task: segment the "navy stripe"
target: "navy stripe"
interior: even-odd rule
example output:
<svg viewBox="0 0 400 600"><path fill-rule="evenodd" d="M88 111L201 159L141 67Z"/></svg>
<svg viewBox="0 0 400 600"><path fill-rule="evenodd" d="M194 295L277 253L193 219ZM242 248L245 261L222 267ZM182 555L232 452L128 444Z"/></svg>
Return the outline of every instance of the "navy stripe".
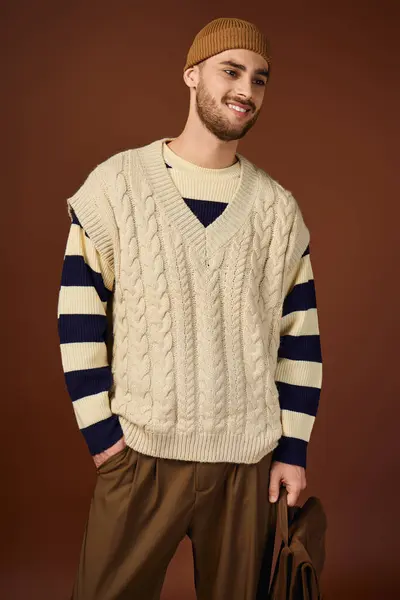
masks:
<svg viewBox="0 0 400 600"><path fill-rule="evenodd" d="M289 410L302 413L315 417L317 413L321 391L321 389L308 386L301 386L278 381L275 381L279 396L279 402L281 410Z"/></svg>
<svg viewBox="0 0 400 600"><path fill-rule="evenodd" d="M295 285L286 297L282 309L282 317L292 312L297 311L307 310L312 308L316 308L316 299L315 284L313 278L307 282Z"/></svg>
<svg viewBox="0 0 400 600"><path fill-rule="evenodd" d="M202 224L206 227L215 220L219 217L229 204L222 202L193 199L184 197L185 202Z"/></svg>
<svg viewBox="0 0 400 600"><path fill-rule="evenodd" d="M320 335L303 335L297 336L285 335L280 337L280 346L278 352L278 358L287 358L293 360L309 361L322 363L322 357L320 339Z"/></svg>
<svg viewBox="0 0 400 600"><path fill-rule="evenodd" d="M278 446L273 450L273 460L300 466L306 468L307 452L308 443L301 439L286 436L282 436L279 440Z"/></svg>
<svg viewBox="0 0 400 600"><path fill-rule="evenodd" d="M108 418L85 428L81 429L82 435L83 434L90 451L91 455L97 454L109 448L123 437L123 432L117 415L113 415Z"/></svg>
<svg viewBox="0 0 400 600"><path fill-rule="evenodd" d="M66 286L71 286L94 287L101 301L106 302L111 298L111 291L106 288L101 274L94 271L84 260L83 256L74 255L72 256L65 256L62 273L61 285Z"/></svg>
<svg viewBox="0 0 400 600"><path fill-rule="evenodd" d="M72 209L71 208L72 223L81 227L83 227L82 226L77 216L76 215L75 211Z"/></svg>
<svg viewBox="0 0 400 600"><path fill-rule="evenodd" d="M77 370L65 373L65 379L69 395L74 402L86 396L98 394L102 392L109 391L113 382L113 378L110 366L98 367L99 368Z"/></svg>
<svg viewBox="0 0 400 600"><path fill-rule="evenodd" d="M83 228L76 214L73 209L71 209L72 221L72 223L79 226L83 229ZM85 230L85 235L88 239L89 237L86 231Z"/></svg>
<svg viewBox="0 0 400 600"><path fill-rule="evenodd" d="M58 320L58 331L61 344L69 343L92 342L107 342L107 330L108 324L106 315L80 314L61 314Z"/></svg>

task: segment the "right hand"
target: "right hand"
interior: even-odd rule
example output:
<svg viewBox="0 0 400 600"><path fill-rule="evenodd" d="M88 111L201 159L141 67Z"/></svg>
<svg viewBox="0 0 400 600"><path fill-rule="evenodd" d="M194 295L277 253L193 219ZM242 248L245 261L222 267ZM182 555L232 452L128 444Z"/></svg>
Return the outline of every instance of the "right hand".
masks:
<svg viewBox="0 0 400 600"><path fill-rule="evenodd" d="M97 469L109 458L120 451L123 450L126 445L124 438L121 438L112 446L100 453L92 456Z"/></svg>

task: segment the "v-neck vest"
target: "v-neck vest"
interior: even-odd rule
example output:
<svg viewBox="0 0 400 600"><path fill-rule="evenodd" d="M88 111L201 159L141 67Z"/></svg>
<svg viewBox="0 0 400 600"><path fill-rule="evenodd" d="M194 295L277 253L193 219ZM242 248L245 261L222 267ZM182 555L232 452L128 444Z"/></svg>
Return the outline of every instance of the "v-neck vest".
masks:
<svg viewBox="0 0 400 600"><path fill-rule="evenodd" d="M309 233L295 198L266 173L239 154L241 173L236 193L220 216L207 227L203 226L181 197L168 173L162 153L163 138L140 148L124 151L112 157L94 169L78 192L68 202L97 248L113 269L114 283L110 356L113 378L110 400L112 411L118 414L127 444L139 452L154 456L194 461L253 463L275 448L282 433L278 393L274 379L280 338L279 332L283 300L290 286L294 270L309 242Z"/></svg>
<svg viewBox="0 0 400 600"><path fill-rule="evenodd" d="M175 186L168 173L162 154L162 144L156 142L147 147L138 150L139 157L145 174L153 190L156 197L162 206L169 221L173 227L179 230L180 234L187 244L195 249L200 261L205 262L217 252L242 226L250 212L252 204L257 196L259 184L256 168L248 161L244 157L238 156L241 164L241 173L238 187L235 194L222 214L206 228L202 224L187 205Z"/></svg>

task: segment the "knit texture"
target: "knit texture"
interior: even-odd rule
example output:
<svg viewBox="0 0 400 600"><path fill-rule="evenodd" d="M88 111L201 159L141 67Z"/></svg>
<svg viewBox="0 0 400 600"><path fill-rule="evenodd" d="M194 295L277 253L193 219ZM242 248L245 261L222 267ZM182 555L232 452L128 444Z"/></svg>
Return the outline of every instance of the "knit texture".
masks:
<svg viewBox="0 0 400 600"><path fill-rule="evenodd" d="M262 56L270 66L271 60L268 41L265 35L253 24L244 20L233 18L218 18L209 23L196 35L188 53L184 70L193 66L215 55L227 50L234 49L245 49L250 50Z"/></svg>
<svg viewBox="0 0 400 600"><path fill-rule="evenodd" d="M70 211L74 210L106 267L114 273L112 371L114 382L109 394L112 415L118 415L127 443L137 450L149 454L186 460L254 462L277 446L282 434L278 389L273 377L276 371L283 300L289 291L300 263L305 265L309 234L294 198L267 175L240 156L241 176L237 191L221 215L206 228L188 207L172 182L162 156L162 139L141 149L120 153L97 167L79 191L69 201ZM321 373L319 368L313 370L315 389L320 384ZM98 212L103 219L113 217L98 228ZM309 327L317 328L309 317ZM290 319L285 325L290 330Z"/></svg>

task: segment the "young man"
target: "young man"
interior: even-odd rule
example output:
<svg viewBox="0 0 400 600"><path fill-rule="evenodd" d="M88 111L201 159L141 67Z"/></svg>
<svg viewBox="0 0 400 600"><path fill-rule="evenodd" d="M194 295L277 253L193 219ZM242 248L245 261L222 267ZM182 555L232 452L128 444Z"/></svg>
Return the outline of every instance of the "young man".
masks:
<svg viewBox="0 0 400 600"><path fill-rule="evenodd" d="M266 38L253 24L237 19L216 19L200 31L188 53L183 77L190 91L190 108L185 128L178 137L158 140L138 149L121 152L96 167L68 203L72 223L65 255L58 313L63 366L77 421L94 459L98 475L89 514L73 596L74 600L159 599L167 566L184 535L192 539L197 597L202 600L248 600L256 598L263 554L270 529L270 503L276 501L281 483L289 489L288 503L293 506L305 484L306 451L317 409L322 380L322 366L314 282L309 249L309 234L300 209L291 193L237 152L238 142L258 119L270 74L270 59Z"/></svg>

